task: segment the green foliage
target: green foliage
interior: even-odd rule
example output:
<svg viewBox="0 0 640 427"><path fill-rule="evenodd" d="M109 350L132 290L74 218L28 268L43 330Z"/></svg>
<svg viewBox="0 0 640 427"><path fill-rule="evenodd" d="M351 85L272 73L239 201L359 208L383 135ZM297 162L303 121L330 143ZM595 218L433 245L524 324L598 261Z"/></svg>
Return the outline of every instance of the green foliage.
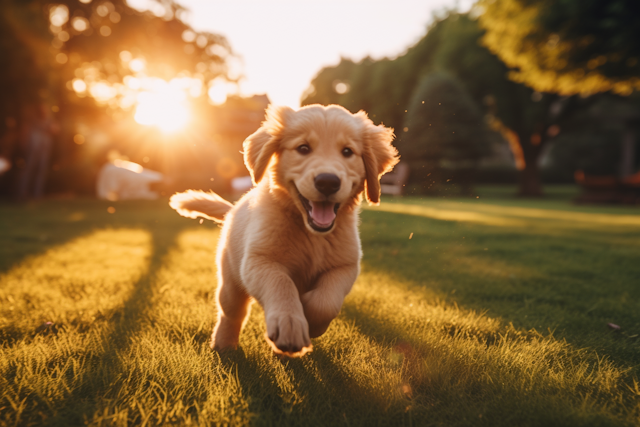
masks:
<svg viewBox="0 0 640 427"><path fill-rule="evenodd" d="M62 128L55 138L52 162L55 166L48 188L58 191L92 192L98 167L106 161L106 152L123 140L131 151L137 151L144 139L153 139L156 146L161 134L145 138L137 134L133 145L131 128L126 135L111 135L112 144L87 144L83 146L74 143L73 135L91 132L114 133L135 106L135 96L127 82L135 84L140 75L167 80L180 76L188 76L201 81L204 89L193 103L200 109L209 108L206 88L210 81L228 76L227 62L232 56L231 48L222 36L204 32L196 32L180 19L184 12L180 6L171 2L156 2L154 12L138 12L122 0L81 2L77 0L1 0L0 5L0 139L0 156L9 158L15 167L0 180L0 193L11 194L25 156L25 138L36 111L41 104L52 109L55 120ZM145 69L132 69L130 59L141 60ZM86 91L73 90L73 82L86 87Z"/></svg>
<svg viewBox="0 0 640 427"><path fill-rule="evenodd" d="M564 201L485 200L483 192L479 201L385 200L380 207L362 212L361 234L364 251L362 273L339 316L303 359L278 360L264 340L264 314L256 304L241 338L241 349L220 357L207 347L215 317L215 272L213 261L219 227L182 219L161 202L107 203L78 200L24 206L0 205L0 425L129 425L134 424L217 425L445 425L449 426L632 425L639 423L638 380L640 318L637 310L640 222L632 210L576 207ZM605 326L610 321L623 327L614 333Z"/></svg>
<svg viewBox="0 0 640 427"><path fill-rule="evenodd" d="M130 8L124 0L84 3L73 0L63 0L53 3L42 0L5 0L0 3L0 53L4 65L0 69L0 90L4 95L0 104L0 113L16 118L22 104L45 102L52 104L80 102L69 89L67 83L75 77L86 78L81 72L89 65L93 65L97 74L90 76L92 80L108 80L112 83L122 82L123 78L132 73L120 56L121 51L129 51L133 57L145 60L148 75L168 79L183 71L195 72L198 63L202 63L198 70L205 82L226 73L225 61L220 55L221 51L231 51L223 36L207 33L193 33L193 37L202 36L203 40L196 43L183 42L183 33L192 29L177 17L182 11L180 7L169 3L164 3L165 16L160 17L148 12L142 13ZM87 28L81 31L73 25L79 18Z"/></svg>
<svg viewBox="0 0 640 427"><path fill-rule="evenodd" d="M437 45L440 28L436 24L428 34L406 53L395 59L372 60L368 57L357 63L345 58L336 66L323 68L312 81L310 86L303 96L301 106L313 103L330 104L339 104L353 112L363 110L367 112L372 120L398 130L402 129L405 118L405 112L418 81L429 68L430 62ZM347 92L341 94L336 91L336 85L339 81L347 85Z"/></svg>
<svg viewBox="0 0 640 427"><path fill-rule="evenodd" d="M482 33L475 22L464 15L452 14L436 22L429 28L427 34L418 43L396 59L384 59L377 61L367 58L358 63L343 58L337 66L323 68L312 81L309 89L302 100L303 105L314 103L337 103L355 112L363 108L375 120L397 129L402 129L405 118L404 112L407 108L421 78L432 71L445 71L458 78L465 88L469 90L476 102L481 102L488 91L484 82L487 76L493 76L497 79L504 79L507 70L505 66L484 48L477 46L477 42ZM343 94L337 94L335 86L338 81L348 84L349 90Z"/></svg>
<svg viewBox="0 0 640 427"><path fill-rule="evenodd" d="M620 145L615 143L621 140L621 134L612 130L602 129L593 130L587 127L581 132L566 133L558 137L551 146L548 155L548 163L544 168L544 174L555 179L561 179L568 182L574 181L575 171L582 171L589 176L618 176L618 169L620 161Z"/></svg>
<svg viewBox="0 0 640 427"><path fill-rule="evenodd" d="M564 122L562 126L563 131L554 139L545 160L545 175L557 178L564 177L564 181L573 181L575 171L581 171L590 176L603 176L618 177L625 176L629 172L622 170L621 160L623 155L621 146L624 139L633 128L629 126L629 122L640 115L637 95L623 97L610 94L601 94L593 97ZM640 163L640 153L636 152L631 164L635 170Z"/></svg>
<svg viewBox="0 0 640 427"><path fill-rule="evenodd" d="M411 159L416 159L457 164L470 162L475 163L489 152L487 133L482 121L482 116L474 102L457 81L446 74L434 73L425 77L418 86L412 99L405 122L406 134L402 138L403 143L399 147L406 147L403 152Z"/></svg>
<svg viewBox="0 0 640 427"><path fill-rule="evenodd" d="M404 143L405 111L410 112L411 98L417 95L419 83L424 76L437 72L443 72L455 78L480 108L485 121L493 130L500 131L508 142L515 159L516 166L520 171L520 194L526 196L540 196L542 192L539 163L546 146L559 134L563 140L579 141L577 135L563 135L568 132L581 132L586 122L594 132L601 132L608 126L614 114L590 114L591 105L599 103L602 95L585 98L577 96L563 97L556 93L535 91L526 85L514 81L509 77L513 70L480 42L490 35L469 14L452 13L433 24L424 37L404 54L395 59L372 60L366 59L356 64L345 59L336 67L323 69L313 82L312 88L323 96L313 102L342 104L352 111L363 109L370 112L372 119L394 127L399 138L397 144L405 160L415 156ZM623 118L637 116L634 97L630 96L627 102L620 102L620 97L616 97L616 114ZM424 174L433 173L425 163L412 170L412 179L422 180L422 187L433 183L433 176L427 180ZM331 73L338 73L340 81L349 85L350 90L343 94L336 93L334 87L326 84L325 80L334 81ZM563 177L572 176L577 162L564 162ZM603 169L612 169L611 156L601 158L603 162L610 162ZM513 41L505 35L499 42L506 46ZM616 150L609 147L604 149L610 154ZM553 151L566 158L561 149ZM584 122L581 126L576 126L576 120ZM616 147L618 141L608 141Z"/></svg>
<svg viewBox="0 0 640 427"><path fill-rule="evenodd" d="M356 67L354 62L343 57L337 66L324 68L312 81L311 85L303 95L304 100L303 105L314 104L321 104L325 105L338 103L341 94L336 91L336 86L340 83L350 82L352 73Z"/></svg>
<svg viewBox="0 0 640 427"><path fill-rule="evenodd" d="M489 133L483 121L480 110L458 81L443 73L434 73L424 77L416 89L409 105L402 133L396 145L413 172L414 180L425 182L423 170L432 173L437 170L447 169L455 173L463 173L457 179L467 188L470 184L471 174L480 159L491 153Z"/></svg>
<svg viewBox="0 0 640 427"><path fill-rule="evenodd" d="M574 103L564 102L555 94L536 93L531 89L508 79L509 69L500 59L478 43L485 32L468 14L452 13L431 25L426 35L403 55L393 60L385 59L378 61L364 60L354 66L352 62L347 65L344 60L336 67L323 69L312 83L313 92L323 94L313 102L339 103L354 111L365 108L373 119L395 128L397 132L404 127L405 113L422 77L432 72L440 71L445 72L456 78L477 104L483 107L486 122L505 135L510 144L519 169L523 169L521 193L525 195L540 195L541 187L537 160L549 139L546 131L572 109L565 107ZM340 79L350 85L351 90L339 96L332 86L326 86L326 80L340 69ZM556 113L552 113L551 105L556 105ZM302 101L305 105L311 97Z"/></svg>
<svg viewBox="0 0 640 427"><path fill-rule="evenodd" d="M35 3L3 1L0 5L0 74L0 91L3 95L0 102L3 115L7 114L7 102L23 97L27 100L38 100L38 91L46 86L47 82L46 71L50 70L50 55L47 49L49 36L47 23L40 4ZM0 126L6 125L0 122Z"/></svg>
<svg viewBox="0 0 640 427"><path fill-rule="evenodd" d="M482 12L480 18L481 26L487 30L483 42L509 66L516 69L510 75L515 81L524 83L539 91L555 92L565 95L612 91L625 96L640 88L640 4L635 0L481 0L477 6Z"/></svg>

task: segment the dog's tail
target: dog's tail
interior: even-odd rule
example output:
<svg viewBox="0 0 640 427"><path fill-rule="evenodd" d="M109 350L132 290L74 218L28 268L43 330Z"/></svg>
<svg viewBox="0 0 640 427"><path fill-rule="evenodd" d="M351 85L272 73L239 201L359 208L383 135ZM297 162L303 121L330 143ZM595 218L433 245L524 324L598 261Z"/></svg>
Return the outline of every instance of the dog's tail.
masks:
<svg viewBox="0 0 640 427"><path fill-rule="evenodd" d="M194 218L200 217L212 220L218 222L223 222L225 214L231 209L233 205L216 194L212 192L207 193L200 191L189 190L185 192L174 194L170 199L170 206L174 209L181 215L185 217Z"/></svg>

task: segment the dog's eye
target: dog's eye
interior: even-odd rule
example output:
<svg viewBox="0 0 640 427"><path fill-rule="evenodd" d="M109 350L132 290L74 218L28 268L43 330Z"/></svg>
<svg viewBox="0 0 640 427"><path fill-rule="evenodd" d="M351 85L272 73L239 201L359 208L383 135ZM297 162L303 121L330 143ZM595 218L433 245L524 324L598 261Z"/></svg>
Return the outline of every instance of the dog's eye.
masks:
<svg viewBox="0 0 640 427"><path fill-rule="evenodd" d="M311 151L311 149L309 145L308 144L305 144L298 146L296 149L297 152L303 155L306 155L310 153Z"/></svg>
<svg viewBox="0 0 640 427"><path fill-rule="evenodd" d="M354 154L353 151L349 148L344 148L342 151L342 155L347 158L350 157Z"/></svg>

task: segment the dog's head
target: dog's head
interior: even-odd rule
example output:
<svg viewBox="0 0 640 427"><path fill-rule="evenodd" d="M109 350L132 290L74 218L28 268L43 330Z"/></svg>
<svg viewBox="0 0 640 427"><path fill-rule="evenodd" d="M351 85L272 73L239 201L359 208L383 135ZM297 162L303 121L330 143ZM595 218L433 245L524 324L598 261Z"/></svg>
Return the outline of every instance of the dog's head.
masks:
<svg viewBox="0 0 640 427"><path fill-rule="evenodd" d="M335 105L328 106L310 105L295 111L287 107L269 107L265 121L260 129L246 139L244 143L244 159L255 184L264 179L270 179L270 185L285 188L303 216L307 227L312 233L326 233L332 230L341 206L358 200L364 189L369 204L378 204L380 196L380 177L391 170L398 160L397 151L391 144L394 135L392 129L374 125L364 112L352 114L342 107Z"/></svg>

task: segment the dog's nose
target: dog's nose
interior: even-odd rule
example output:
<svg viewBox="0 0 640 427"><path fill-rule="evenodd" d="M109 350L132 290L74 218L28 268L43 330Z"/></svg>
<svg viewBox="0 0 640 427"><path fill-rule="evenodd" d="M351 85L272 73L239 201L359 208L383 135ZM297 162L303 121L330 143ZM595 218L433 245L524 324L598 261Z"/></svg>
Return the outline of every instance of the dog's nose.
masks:
<svg viewBox="0 0 640 427"><path fill-rule="evenodd" d="M318 191L326 196L336 193L340 188L341 183L340 178L333 174L323 173L316 176L314 180L315 187Z"/></svg>

